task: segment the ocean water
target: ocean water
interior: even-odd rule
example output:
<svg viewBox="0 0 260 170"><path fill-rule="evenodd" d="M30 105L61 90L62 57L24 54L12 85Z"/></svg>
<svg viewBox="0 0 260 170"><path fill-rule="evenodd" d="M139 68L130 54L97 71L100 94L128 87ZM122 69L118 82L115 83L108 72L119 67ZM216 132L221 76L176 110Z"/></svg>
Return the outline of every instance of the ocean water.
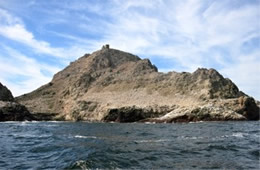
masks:
<svg viewBox="0 0 260 170"><path fill-rule="evenodd" d="M149 124L133 123L129 124L109 123L65 122L10 122L0 123L0 169L108 169L195 169L260 169L259 150L260 152L260 134L259 121L245 121L243 122L211 122L189 123L161 124Z"/></svg>

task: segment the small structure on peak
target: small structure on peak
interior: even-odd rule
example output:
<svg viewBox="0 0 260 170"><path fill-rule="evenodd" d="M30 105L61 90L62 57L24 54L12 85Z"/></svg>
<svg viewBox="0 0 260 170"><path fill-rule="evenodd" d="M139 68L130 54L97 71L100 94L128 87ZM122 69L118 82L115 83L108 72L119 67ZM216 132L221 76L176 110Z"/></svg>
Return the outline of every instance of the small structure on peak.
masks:
<svg viewBox="0 0 260 170"><path fill-rule="evenodd" d="M109 44L106 44L102 46L102 49L109 49Z"/></svg>

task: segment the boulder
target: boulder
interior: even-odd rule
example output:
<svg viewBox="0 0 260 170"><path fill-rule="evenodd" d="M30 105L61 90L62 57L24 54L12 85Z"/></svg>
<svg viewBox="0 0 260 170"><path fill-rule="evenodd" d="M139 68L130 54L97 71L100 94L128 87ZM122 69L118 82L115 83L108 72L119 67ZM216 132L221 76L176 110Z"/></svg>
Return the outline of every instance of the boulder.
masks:
<svg viewBox="0 0 260 170"><path fill-rule="evenodd" d="M255 101L252 97L244 96L242 96L238 99L239 103L239 109L238 107L237 112L244 116L249 120L259 120L260 114L260 110Z"/></svg>

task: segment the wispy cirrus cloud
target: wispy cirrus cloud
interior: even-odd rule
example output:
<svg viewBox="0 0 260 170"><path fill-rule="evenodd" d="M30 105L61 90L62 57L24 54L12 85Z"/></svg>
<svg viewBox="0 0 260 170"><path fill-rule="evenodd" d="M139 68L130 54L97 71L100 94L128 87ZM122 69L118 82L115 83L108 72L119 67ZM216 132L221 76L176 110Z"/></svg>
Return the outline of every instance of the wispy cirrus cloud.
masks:
<svg viewBox="0 0 260 170"><path fill-rule="evenodd" d="M0 15L1 19L0 26L0 35L14 41L16 41L28 47L33 50L34 50L35 53L46 54L50 56L64 58L74 57L74 58L78 57L75 55L79 55L84 54L85 50L86 52L86 47L84 48L83 46L79 45L74 45L67 47L52 47L50 43L46 41L36 39L33 33L27 30L24 24L20 19L16 17L11 15L11 14L4 10L0 9Z"/></svg>
<svg viewBox="0 0 260 170"><path fill-rule="evenodd" d="M34 87L39 87L51 80L51 75L52 75L59 71L61 68L56 66L52 66L47 64L37 62L36 60L28 57L12 48L8 47L4 45L0 45L1 52L0 57L0 81L9 87L15 95L20 95L24 93L24 91L28 91L29 92L36 88Z"/></svg>
<svg viewBox="0 0 260 170"><path fill-rule="evenodd" d="M72 60L82 55L86 52L86 47L78 45L74 45L67 47L69 48L64 47L62 48L52 47L49 42L36 39L32 32L28 31L25 26L21 19L12 15L8 12L4 10L0 9L0 36L4 37L7 39L18 43L19 48L17 49L12 48L9 44L4 44L4 41L0 45L0 81L9 87L12 91L15 96L20 95L26 92L29 92L37 88L50 81L52 76ZM41 59L45 57L47 62L48 58L56 58L57 64L52 66L53 62L49 64L43 61L38 58L33 57L34 56L42 55ZM19 51L24 51L24 47L27 51L31 51L33 52L27 52L31 54L31 58ZM20 48L19 44L23 45Z"/></svg>
<svg viewBox="0 0 260 170"><path fill-rule="evenodd" d="M11 15L6 11L0 9L1 22L0 25L0 35L12 40L13 40L26 45L33 49L34 49L35 52L40 53L55 55L61 57L60 54L60 49L56 48L56 49L51 47L49 43L44 41L36 40L34 36L31 32L27 31L22 21L16 17L14 17Z"/></svg>

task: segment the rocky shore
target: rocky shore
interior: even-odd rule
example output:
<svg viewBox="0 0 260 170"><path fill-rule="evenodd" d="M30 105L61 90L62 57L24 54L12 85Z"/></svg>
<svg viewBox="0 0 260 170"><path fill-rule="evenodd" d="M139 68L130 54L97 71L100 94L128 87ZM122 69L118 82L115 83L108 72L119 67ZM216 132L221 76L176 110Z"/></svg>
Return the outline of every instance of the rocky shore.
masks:
<svg viewBox="0 0 260 170"><path fill-rule="evenodd" d="M12 94L8 88L0 83L0 121L23 121L28 120L28 121L36 119L30 114L30 113L25 106L22 105L14 101L13 95Z"/></svg>
<svg viewBox="0 0 260 170"><path fill-rule="evenodd" d="M200 121L237 120L259 120L259 108L253 98L241 92L231 80L220 75L216 70L212 69L199 68L194 73L181 72L183 73L174 72L164 73L158 72L157 68L147 59L142 59L135 55L104 46L102 49L90 54L86 54L68 66L63 70L55 74L51 82L30 93L17 97L16 101L26 106L31 113L39 119L47 118L53 120L82 121L80 120L89 121L108 122L112 121L119 122L177 122Z"/></svg>

